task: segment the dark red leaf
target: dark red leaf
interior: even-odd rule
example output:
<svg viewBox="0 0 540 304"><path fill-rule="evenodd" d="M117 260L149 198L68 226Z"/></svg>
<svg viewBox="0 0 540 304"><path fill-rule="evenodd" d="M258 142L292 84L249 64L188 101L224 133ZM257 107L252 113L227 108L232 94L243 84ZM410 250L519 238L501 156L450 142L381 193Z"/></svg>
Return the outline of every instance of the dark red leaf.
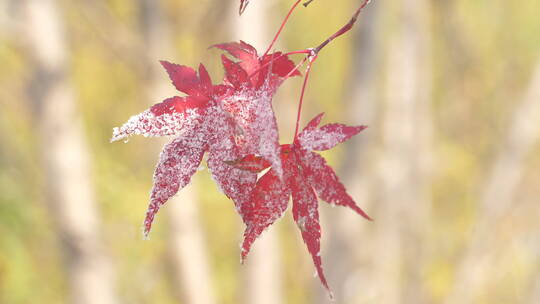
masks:
<svg viewBox="0 0 540 304"><path fill-rule="evenodd" d="M237 63L232 61L226 56L222 54L222 61L225 71L225 78L235 89L240 90L245 89L251 86L251 82L249 80L247 72Z"/></svg>
<svg viewBox="0 0 540 304"><path fill-rule="evenodd" d="M239 42L233 42L214 45L214 47L218 48L222 50L226 51L235 58L239 60L240 66L249 74L253 73L260 66L259 62L259 58L256 49L252 46L242 41Z"/></svg>
<svg viewBox="0 0 540 304"><path fill-rule="evenodd" d="M167 72L172 82L176 89L189 95L194 94L198 88L199 80L196 73L192 68L181 65L171 63L167 61L160 61L160 62Z"/></svg>
<svg viewBox="0 0 540 304"><path fill-rule="evenodd" d="M259 179L255 188L251 193L250 200L243 205L241 211L246 225L246 229L244 233L244 240L242 246L242 250L241 257L243 262L249 252L252 244L259 235L268 227L274 223L277 219L281 218L287 208L290 192L283 180L282 181L273 169L270 169L263 177Z"/></svg>
<svg viewBox="0 0 540 304"><path fill-rule="evenodd" d="M210 75L209 76L208 72L204 66L205 65L200 64L199 67L199 68L200 88L206 92L211 91L212 89L212 83Z"/></svg>
<svg viewBox="0 0 540 304"><path fill-rule="evenodd" d="M293 217L297 225L301 232L302 237L312 257L316 270L321 282L330 293L330 289L322 269L322 263L320 255L320 243L321 231L319 222L318 203L315 193L311 187L307 183L302 173L299 168L294 168L294 174L289 180L293 202Z"/></svg>
<svg viewBox="0 0 540 304"><path fill-rule="evenodd" d="M250 80L253 86L258 89L265 85L267 91L275 91L280 84L288 77L301 75L296 66L287 56L280 52L273 53L262 56L258 56L256 49L243 41L238 42L233 42L214 45L214 46L227 52L237 59L240 66L250 76Z"/></svg>
<svg viewBox="0 0 540 304"><path fill-rule="evenodd" d="M244 241L242 249L242 259L244 259L256 237L279 217L285 208L287 200L285 196L278 196L278 188L285 195L292 194L293 204L293 215L312 258L321 282L331 293L324 275L320 255L320 240L321 234L319 220L317 195L328 203L350 207L365 218L370 219L364 211L358 207L339 180L332 168L328 166L323 158L309 149L332 147L358 133L364 127L350 127L338 124L331 124L318 128L323 114L319 114L307 124L294 145L281 145L281 157L283 168L283 183L277 178L273 168L258 181L250 200L241 211L247 227L244 236ZM249 167L259 163L259 159L249 156L241 166ZM241 159L236 165L242 164ZM257 216L262 212L263 216ZM270 187L271 182L274 186Z"/></svg>
<svg viewBox="0 0 540 304"><path fill-rule="evenodd" d="M174 97L164 100L162 103L156 104L149 109L153 114L157 116L161 116L165 114L182 113L186 112L189 109L202 109L208 104L208 100L204 98L194 97L189 96L187 97Z"/></svg>
<svg viewBox="0 0 540 304"><path fill-rule="evenodd" d="M288 58L288 56L283 56L282 52L276 52L266 55L262 61L263 65L271 61L272 73L280 77L285 77L291 73L290 77L291 76L299 76L301 75L300 71L296 70L292 72L296 67L293 61Z"/></svg>
<svg viewBox="0 0 540 304"><path fill-rule="evenodd" d="M301 161L304 172L309 184L314 188L321 199L329 203L337 205L349 207L365 218L371 221L371 219L354 201L347 193L345 187L339 180L333 169L329 166L327 164L323 157L310 151L301 153L302 162Z"/></svg>

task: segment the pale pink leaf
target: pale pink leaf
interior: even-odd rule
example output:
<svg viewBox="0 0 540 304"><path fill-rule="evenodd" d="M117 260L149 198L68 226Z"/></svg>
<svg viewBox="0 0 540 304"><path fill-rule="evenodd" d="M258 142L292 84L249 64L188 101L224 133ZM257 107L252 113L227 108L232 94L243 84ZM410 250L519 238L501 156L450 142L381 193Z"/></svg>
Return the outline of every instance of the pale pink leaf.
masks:
<svg viewBox="0 0 540 304"><path fill-rule="evenodd" d="M179 135L196 127L199 123L204 114L206 107L206 100L193 97L173 97L153 106L149 109L137 115L132 116L124 125L113 129L113 135L111 141L115 141L126 138L132 135L142 135L147 137L166 136Z"/></svg>
<svg viewBox="0 0 540 304"><path fill-rule="evenodd" d="M249 198L251 192L255 185L257 177L256 173L239 169L227 163L241 157L232 138L222 133L216 135L210 145L207 163L210 171L214 180L217 184L219 188L226 196L234 201L237 210L240 214L241 207Z"/></svg>
<svg viewBox="0 0 540 304"><path fill-rule="evenodd" d="M146 237L150 231L154 218L160 207L164 204L181 189L187 185L190 181L192 176L196 171L201 161L205 151L200 145L198 141L192 139L197 137L189 133L189 136L174 139L172 142L166 145L161 153L159 162L154 173L154 182L149 205L144 223L144 233Z"/></svg>
<svg viewBox="0 0 540 304"><path fill-rule="evenodd" d="M304 150L313 151L321 151L330 149L354 136L367 127L365 126L348 126L341 124L334 123L325 125L319 128L309 129L299 134L298 141Z"/></svg>

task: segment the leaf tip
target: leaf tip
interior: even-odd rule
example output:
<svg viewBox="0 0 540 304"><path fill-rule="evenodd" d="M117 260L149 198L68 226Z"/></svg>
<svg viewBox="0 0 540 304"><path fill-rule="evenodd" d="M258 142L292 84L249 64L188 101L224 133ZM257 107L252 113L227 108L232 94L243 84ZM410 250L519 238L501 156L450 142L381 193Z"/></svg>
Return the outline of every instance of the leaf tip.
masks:
<svg viewBox="0 0 540 304"><path fill-rule="evenodd" d="M308 124L305 129L314 129L318 127L319 126L322 119L325 114L326 113L322 112L321 113L314 117Z"/></svg>
<svg viewBox="0 0 540 304"><path fill-rule="evenodd" d="M351 206L354 211L364 218L369 221L374 221L366 212L355 203L353 202Z"/></svg>
<svg viewBox="0 0 540 304"><path fill-rule="evenodd" d="M335 299L333 291L331 290L327 287L327 290L328 296L330 300L330 301L335 302Z"/></svg>
<svg viewBox="0 0 540 304"><path fill-rule="evenodd" d="M159 60L159 63L166 69L172 65L174 65L170 62L165 60Z"/></svg>
<svg viewBox="0 0 540 304"><path fill-rule="evenodd" d="M144 224L142 228L143 232L142 231L143 236L142 237L144 241L146 241L150 240L150 239L149 235L150 231L146 224Z"/></svg>
<svg viewBox="0 0 540 304"><path fill-rule="evenodd" d="M242 265L244 265L246 260L247 260L247 255L248 255L250 250L249 247L246 250L246 248L246 244L245 240L241 246L241 250L240 263ZM248 246L250 246L251 245L247 245Z"/></svg>
<svg viewBox="0 0 540 304"><path fill-rule="evenodd" d="M110 143L112 143L120 140L127 137L127 135L123 133L119 127L115 127L114 129L113 127L113 132L112 136L110 140Z"/></svg>

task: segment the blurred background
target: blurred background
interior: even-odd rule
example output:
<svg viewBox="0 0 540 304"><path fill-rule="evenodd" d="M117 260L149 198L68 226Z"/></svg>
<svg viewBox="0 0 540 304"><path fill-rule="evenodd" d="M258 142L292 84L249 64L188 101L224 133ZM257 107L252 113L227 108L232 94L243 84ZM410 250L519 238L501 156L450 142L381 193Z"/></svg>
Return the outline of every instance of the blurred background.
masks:
<svg viewBox="0 0 540 304"><path fill-rule="evenodd" d="M293 0L252 0L244 15L237 17L239 1L199 0L0 0L0 303L78 303L89 304L138 303L272 303L329 303L289 212L258 240L246 265L239 265L239 249L243 228L231 202L218 192L205 168L201 168L190 185L160 211L149 241L143 241L141 229L158 154L166 139L132 138L129 143L109 143L112 128L157 102L177 94L157 61L163 59L195 67L200 61L208 67L216 83L223 77L217 49L207 49L212 44L243 39L264 51ZM349 210L321 203L323 263L337 303L540 303L540 1L397 0L371 2L352 31L324 49L314 67L306 96L303 123L324 110L326 122L370 125L365 132L324 155L335 168L356 202L376 220L369 223ZM316 46L347 21L360 1L314 1L308 8L298 7L275 48L290 51ZM283 84L274 101L283 144L291 141L301 82L300 77Z"/></svg>

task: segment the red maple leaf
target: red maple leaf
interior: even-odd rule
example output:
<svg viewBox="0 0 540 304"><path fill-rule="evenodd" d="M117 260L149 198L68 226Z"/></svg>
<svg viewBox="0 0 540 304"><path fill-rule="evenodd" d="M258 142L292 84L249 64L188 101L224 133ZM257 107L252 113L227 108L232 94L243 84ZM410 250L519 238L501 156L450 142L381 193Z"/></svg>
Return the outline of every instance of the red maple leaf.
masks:
<svg viewBox="0 0 540 304"><path fill-rule="evenodd" d="M280 52L259 56L255 48L241 40L240 42L218 44L214 46L227 52L239 61L237 63L223 55L222 59L225 70L225 82L235 89L233 94L228 98L223 99L223 107L230 113L240 129L239 140L250 144L242 145L244 154L256 154L269 160L280 176L282 171L279 153L279 138L277 122L272 107L272 98L280 84L289 77L300 75L293 62Z"/></svg>
<svg viewBox="0 0 540 304"><path fill-rule="evenodd" d="M292 210L294 219L301 232L303 238L311 255L321 282L328 289L328 285L323 272L320 254L320 242L321 232L319 221L317 196L330 204L349 207L365 218L371 220L367 214L361 209L347 193L345 188L336 175L334 171L319 154L313 152L313 150L327 150L348 139L367 127L357 126L353 127L340 124L328 124L318 128L323 114L320 114L311 121L298 136L293 145L281 145L281 156L284 172L284 177L281 181L273 167L258 180L249 201L244 203L241 209L246 225L242 247L242 259L246 258L255 239L267 228L282 216L288 205L289 196L292 196L293 206ZM269 162L262 158L250 155L230 164L247 172L257 172L270 166Z"/></svg>
<svg viewBox="0 0 540 304"><path fill-rule="evenodd" d="M164 147L154 174L154 185L151 193L150 202L144 224L144 234L148 235L154 218L160 207L188 183L200 164L204 153L208 152L207 164L215 181L226 196L232 199L239 208L249 194L256 180L256 174L236 169L223 161L235 159L241 156L239 149L234 137L235 131L235 123L232 119L230 114L221 107L221 100L232 94L232 88L225 85L212 85L210 77L201 63L198 74L191 68L162 61L161 63L168 73L174 85L178 90L188 95L184 97L173 97L155 105L138 115L131 117L128 122L119 128L114 128L112 141L120 140L134 134L138 134L146 136L161 136L172 135L178 137Z"/></svg>
<svg viewBox="0 0 540 304"><path fill-rule="evenodd" d="M207 162L214 179L225 195L233 200L238 211L247 199L255 184L256 174L235 168L227 163L249 153L260 155L272 160L272 165L280 170L278 135L274 114L271 107L271 99L278 85L288 76L296 74L294 64L283 55L275 63L263 56L259 61L255 49L246 43L242 42L238 44L232 43L217 46L239 56L240 62L234 62L223 56L223 62L226 74L224 84L213 85L205 67L201 64L197 73L193 68L161 61L174 86L188 96L170 98L131 118L122 126L114 129L112 141L120 140L134 134L149 136L179 136L164 147L154 174L154 183L144 226L145 236L149 233L154 218L160 207L188 183L198 167L205 152L209 152ZM255 73L255 68L267 73L250 77L249 72ZM240 48L250 52L251 57L240 52ZM267 129L262 130L263 123Z"/></svg>

